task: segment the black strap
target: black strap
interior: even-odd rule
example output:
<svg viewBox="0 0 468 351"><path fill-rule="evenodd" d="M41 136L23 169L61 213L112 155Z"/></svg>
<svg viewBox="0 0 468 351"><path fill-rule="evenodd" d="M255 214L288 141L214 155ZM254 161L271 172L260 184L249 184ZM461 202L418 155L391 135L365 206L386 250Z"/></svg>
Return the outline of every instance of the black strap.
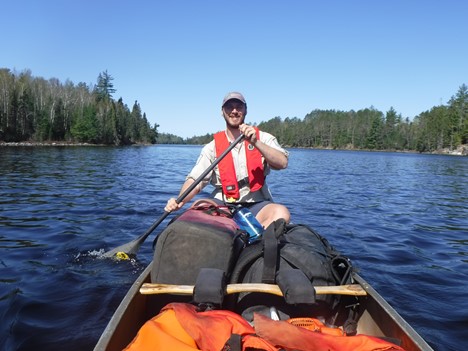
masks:
<svg viewBox="0 0 468 351"><path fill-rule="evenodd" d="M311 282L307 277L301 270L297 269L287 269L278 272L277 281L285 299L286 303L291 304L314 304L316 297L316 293L314 288Z"/></svg>
<svg viewBox="0 0 468 351"><path fill-rule="evenodd" d="M242 336L238 334L231 334L230 338L227 340L223 348L222 347L222 351L241 351L242 349Z"/></svg>
<svg viewBox="0 0 468 351"><path fill-rule="evenodd" d="M197 277L195 286L194 290L193 299L195 303L204 305L209 304L216 306L221 306L224 299L226 285L226 281L224 271L219 269L211 268L202 268L199 273Z"/></svg>
<svg viewBox="0 0 468 351"><path fill-rule="evenodd" d="M198 210L203 211L203 212L212 216L219 216L223 217L232 218L232 213L230 212L228 207L224 205L219 206L213 205L198 205L200 206L192 207L192 210Z"/></svg>
<svg viewBox="0 0 468 351"><path fill-rule="evenodd" d="M244 178L238 181L239 190L240 189L244 188L242 187L250 186L249 178L247 177L245 178Z"/></svg>
<svg viewBox="0 0 468 351"><path fill-rule="evenodd" d="M332 272L337 284L342 285L350 283L350 279L353 268L349 259L340 255L337 255L331 260Z"/></svg>
<svg viewBox="0 0 468 351"><path fill-rule="evenodd" d="M283 219L279 219L268 226L265 231L263 235L264 253L264 265L263 269L262 282L268 284L274 284L276 280L276 273L279 265L278 258L278 238L284 233L284 229L286 224Z"/></svg>

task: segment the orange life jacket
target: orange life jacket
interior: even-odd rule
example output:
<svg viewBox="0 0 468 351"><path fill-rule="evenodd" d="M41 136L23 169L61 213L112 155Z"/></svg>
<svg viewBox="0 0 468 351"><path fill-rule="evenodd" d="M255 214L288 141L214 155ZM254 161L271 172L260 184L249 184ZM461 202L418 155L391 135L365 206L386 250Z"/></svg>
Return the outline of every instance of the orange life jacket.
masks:
<svg viewBox="0 0 468 351"><path fill-rule="evenodd" d="M258 149L254 147L248 141L244 141L244 144L246 155L249 185L252 192L257 191L263 187L265 179L264 172L264 166L262 160L262 156ZM228 199L233 199L237 200L240 198L239 187L233 160L232 154L228 153L218 165L223 192ZM229 147L229 141L224 131L215 134L214 136L216 152L216 157L218 157ZM258 128L255 127L258 141L260 139Z"/></svg>
<svg viewBox="0 0 468 351"><path fill-rule="evenodd" d="M361 334L353 336L338 336L309 330L305 328L295 326L285 321L275 321L265 316L258 314L254 314L254 322L256 335L274 345L280 349L304 351L319 350L347 351L351 350L356 351L382 351L386 350L401 351L405 351L401 347L378 338Z"/></svg>
<svg viewBox="0 0 468 351"><path fill-rule="evenodd" d="M214 310L203 312L197 312L195 306L182 303L171 303L162 309L161 313L144 324L133 341L128 345L125 351L167 350L190 351L198 350L211 351L221 351L232 335L236 334L242 337L242 350L254 349L269 351L277 351L281 349L302 351L321 350L346 351L350 350L367 351L381 351L385 350L404 351L402 348L386 341L373 337L364 335L350 336L339 336L327 334L319 331L314 331L299 327L285 321L275 321L265 316L258 314L254 314L254 328L240 316L233 312L224 310Z"/></svg>
<svg viewBox="0 0 468 351"><path fill-rule="evenodd" d="M171 303L162 309L160 314L146 322L140 329L137 336L123 351L193 351L197 350L210 351L221 351L232 334L237 334L243 336L243 349L249 347L269 351L277 351L278 349L264 340L253 335L255 331L249 323L236 313L224 310L213 310L205 312L197 312L195 306L182 303Z"/></svg>

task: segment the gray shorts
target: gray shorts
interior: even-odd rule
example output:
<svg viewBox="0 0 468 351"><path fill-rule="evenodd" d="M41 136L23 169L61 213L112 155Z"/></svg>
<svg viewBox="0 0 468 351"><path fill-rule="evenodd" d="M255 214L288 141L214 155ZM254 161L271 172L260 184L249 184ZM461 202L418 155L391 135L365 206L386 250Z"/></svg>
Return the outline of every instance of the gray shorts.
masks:
<svg viewBox="0 0 468 351"><path fill-rule="evenodd" d="M261 209L265 207L265 206L274 202L266 200L265 201L255 202L249 202L237 203L244 207L248 208L252 213L255 216L259 213ZM216 199L211 199L223 206L225 204L223 201Z"/></svg>
<svg viewBox="0 0 468 351"><path fill-rule="evenodd" d="M242 203L241 205L248 208L252 213L255 216L259 213L261 209L265 207L267 205L273 203L270 201L265 200L265 201L258 202L252 203Z"/></svg>

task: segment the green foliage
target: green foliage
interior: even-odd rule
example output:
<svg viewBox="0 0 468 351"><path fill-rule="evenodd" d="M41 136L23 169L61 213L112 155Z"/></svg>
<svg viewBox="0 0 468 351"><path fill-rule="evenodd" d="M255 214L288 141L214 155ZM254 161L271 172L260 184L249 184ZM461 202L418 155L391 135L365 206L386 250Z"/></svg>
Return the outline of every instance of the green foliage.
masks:
<svg viewBox="0 0 468 351"><path fill-rule="evenodd" d="M99 75L97 81L97 85L95 86L94 93L96 96L96 100L99 101L104 100L108 100L112 99L112 94L116 92L117 91L113 88L113 84L112 82L114 78L109 74L106 69L106 71L99 73Z"/></svg>
<svg viewBox="0 0 468 351"><path fill-rule="evenodd" d="M157 143L160 144L186 144L186 143L183 138L180 137L169 133L161 133L158 138Z"/></svg>
<svg viewBox="0 0 468 351"><path fill-rule="evenodd" d="M383 133L383 123L382 119L378 116L374 116L371 120L371 127L369 132L367 136L367 139L366 148L373 150L378 150L382 149L383 145L382 135Z"/></svg>
<svg viewBox="0 0 468 351"><path fill-rule="evenodd" d="M94 106L87 106L83 112L82 118L77 118L71 129L72 137L76 140L80 142L91 143L95 143L98 139L98 120L97 122Z"/></svg>
<svg viewBox="0 0 468 351"><path fill-rule="evenodd" d="M62 141L95 143L115 145L127 145L137 143L156 143L158 125L151 126L136 100L131 112L123 102L121 97L116 103L111 96L116 92L113 86L113 77L106 71L99 74L96 86L92 89L82 82L75 86L70 80L63 83L54 78L47 81L39 77L32 77L31 72L27 71L18 74L7 69L0 69L0 140L7 141Z"/></svg>
<svg viewBox="0 0 468 351"><path fill-rule="evenodd" d="M450 132L451 140L455 145L460 143L464 144L468 143L468 86L464 84L459 88L456 94L449 102L449 114L450 126L451 130Z"/></svg>
<svg viewBox="0 0 468 351"><path fill-rule="evenodd" d="M203 145L208 143L212 140L213 140L214 135L212 134L208 134L208 133L202 136L196 136L189 138L188 137L185 141L186 144L199 145Z"/></svg>
<svg viewBox="0 0 468 351"><path fill-rule="evenodd" d="M454 149L461 145L468 143L468 89L467 85L462 85L455 96L446 105L434 107L429 111L423 112L412 121L407 117L404 121L401 115L392 107L385 114L372 107L356 111L315 110L306 115L302 121L296 118L287 118L283 121L279 116L258 125L260 129L275 135L282 145L290 147L308 147L340 149L391 150L410 150L424 152L431 152L445 148Z"/></svg>

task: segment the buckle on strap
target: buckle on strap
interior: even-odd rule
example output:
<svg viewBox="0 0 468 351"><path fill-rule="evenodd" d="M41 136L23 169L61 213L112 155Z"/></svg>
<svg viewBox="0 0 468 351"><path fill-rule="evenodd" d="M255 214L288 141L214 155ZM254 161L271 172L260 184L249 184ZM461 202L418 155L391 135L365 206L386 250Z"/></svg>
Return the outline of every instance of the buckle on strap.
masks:
<svg viewBox="0 0 468 351"><path fill-rule="evenodd" d="M249 178L247 177L245 178L244 178L238 181L238 187L239 189L246 186L250 186ZM218 187L216 188L222 189L222 185L217 185L214 187Z"/></svg>
<svg viewBox="0 0 468 351"><path fill-rule="evenodd" d="M250 184L249 179L247 176L246 178L244 178L238 181L238 186L240 190L242 188L248 186L250 187Z"/></svg>

